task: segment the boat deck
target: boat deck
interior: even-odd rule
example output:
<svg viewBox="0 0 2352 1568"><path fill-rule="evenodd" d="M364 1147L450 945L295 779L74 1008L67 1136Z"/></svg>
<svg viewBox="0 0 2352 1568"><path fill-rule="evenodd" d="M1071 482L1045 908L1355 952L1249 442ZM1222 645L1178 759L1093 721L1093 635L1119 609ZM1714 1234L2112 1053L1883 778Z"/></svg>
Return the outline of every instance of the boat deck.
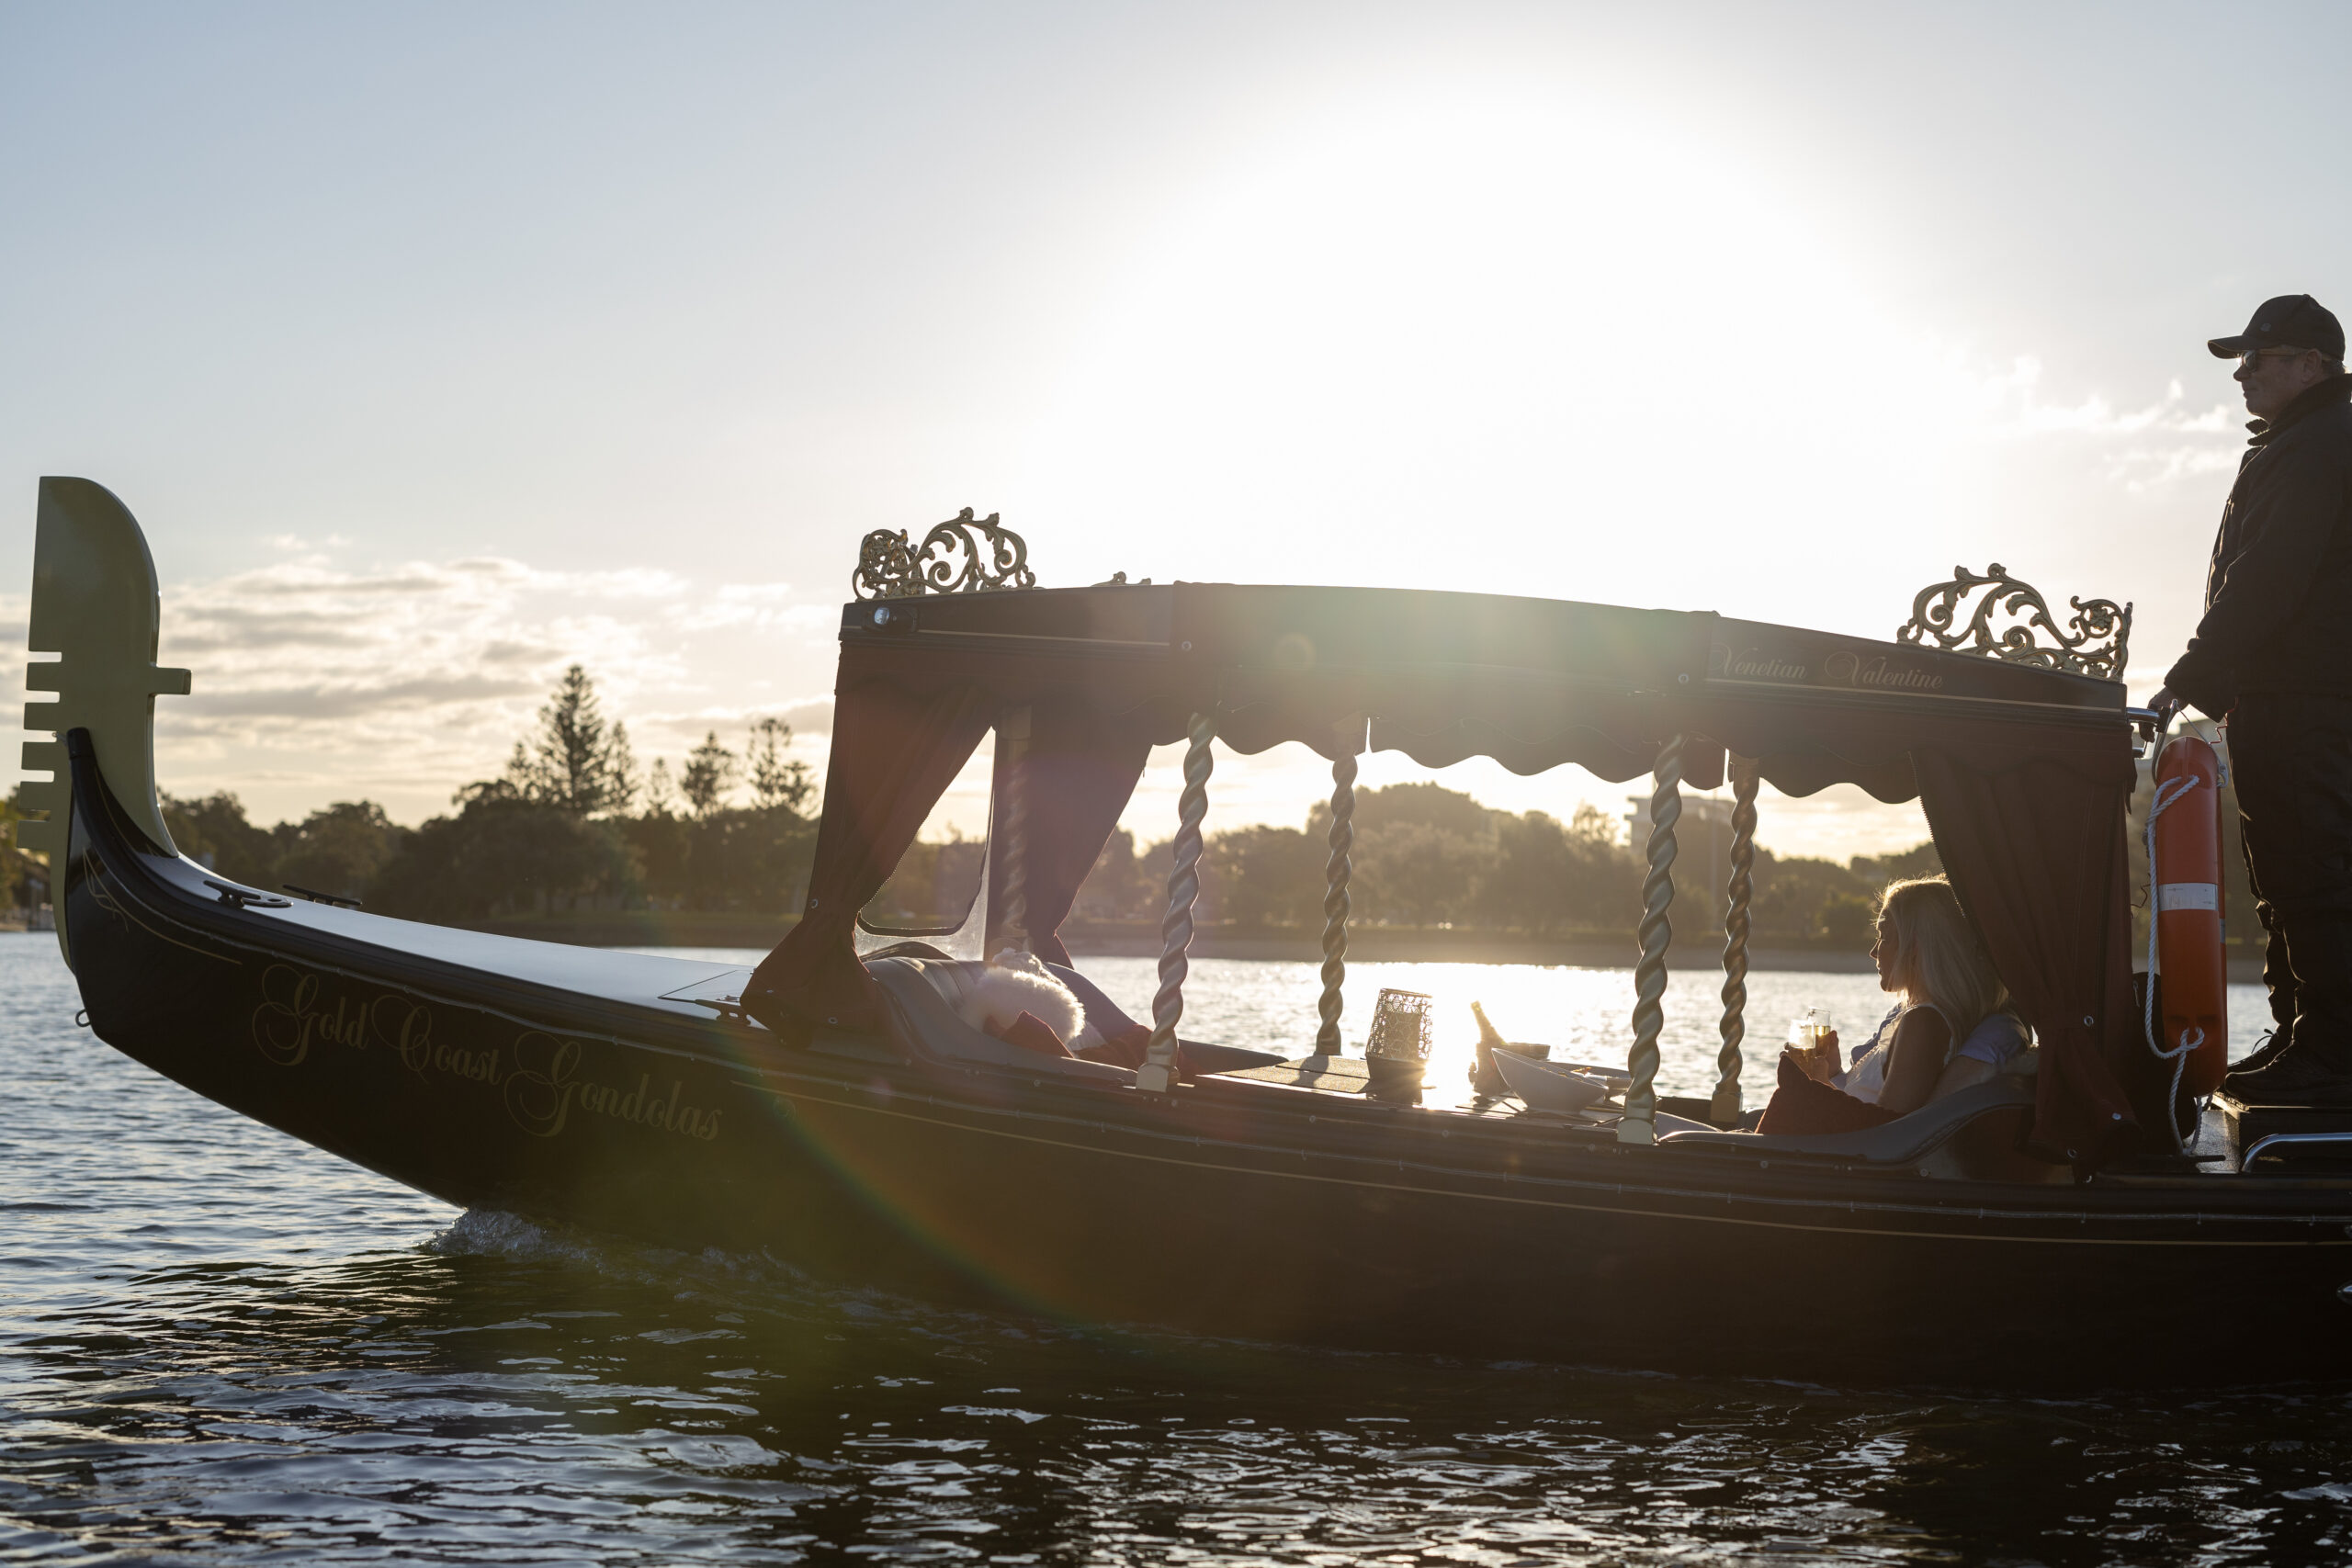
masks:
<svg viewBox="0 0 2352 1568"><path fill-rule="evenodd" d="M1476 1089L1464 1077L1443 1076L1424 1081L1418 1108L1487 1118L1532 1118L1571 1128L1596 1131L1613 1130L1622 1113L1622 1104L1613 1098L1581 1112L1532 1108L1509 1092ZM1360 1098L1368 1096L1369 1069L1362 1057L1312 1055L1271 1066L1222 1072L1220 1077L1254 1080ZM1677 1115L1661 1109L1657 1120L1659 1132L1715 1130L1708 1122Z"/></svg>
<svg viewBox="0 0 2352 1568"><path fill-rule="evenodd" d="M1532 1118L1580 1132L1612 1130L1623 1108L1613 1100L1587 1111L1566 1112L1531 1109L1511 1094L1479 1091L1464 1080L1426 1080L1419 1109L1485 1118ZM2223 1100L2207 1103L2188 1150L2199 1177L2247 1175L2241 1156L2265 1132L2280 1130L2249 1117L2245 1110ZM1261 1067L1227 1071L1218 1077L1251 1080L1360 1099L1367 1097L1368 1070L1362 1057L1312 1055ZM2264 1175L2305 1174L2326 1161L2326 1150L2305 1147L2266 1156ZM2290 1131L2307 1131L2302 1122L2313 1116L2329 1117L2327 1130L2352 1126L2352 1114L2262 1111L2256 1116L2301 1117ZM1674 1115L1664 1108L1672 1099L1661 1096L1660 1131L1702 1129L1706 1123ZM2346 1141L2343 1159L2352 1162L2352 1141Z"/></svg>

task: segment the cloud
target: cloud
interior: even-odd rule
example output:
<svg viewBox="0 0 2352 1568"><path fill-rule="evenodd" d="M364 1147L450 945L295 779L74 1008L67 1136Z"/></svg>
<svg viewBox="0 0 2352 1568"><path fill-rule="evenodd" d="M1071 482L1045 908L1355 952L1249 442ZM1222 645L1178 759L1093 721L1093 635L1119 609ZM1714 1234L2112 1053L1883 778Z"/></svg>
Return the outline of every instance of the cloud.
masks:
<svg viewBox="0 0 2352 1568"><path fill-rule="evenodd" d="M670 599L689 593L692 584L679 574L662 569L628 569L619 570L577 573L535 572L530 575L533 584L582 597L611 599Z"/></svg>
<svg viewBox="0 0 2352 1568"><path fill-rule="evenodd" d="M735 745L756 721L771 716L782 719L792 731L796 743L803 739L823 742L832 728L834 699L830 694L773 701L706 705L676 710L644 709L631 714L628 721L639 750L649 755L689 748L715 730L726 744Z"/></svg>
<svg viewBox="0 0 2352 1568"><path fill-rule="evenodd" d="M763 710L783 719L797 736L830 737L833 722L834 700L830 694L789 702L780 706L772 706Z"/></svg>
<svg viewBox="0 0 2352 1568"><path fill-rule="evenodd" d="M800 635L832 634L838 626L841 611L838 602L794 603L792 586L786 582L722 584L713 592L673 608L671 621L681 628L696 630L740 626L759 629L778 629Z"/></svg>
<svg viewBox="0 0 2352 1568"><path fill-rule="evenodd" d="M1977 378L1982 433L1996 441L2070 438L2106 448L2099 457L2105 479L2136 493L2183 479L2234 471L2244 448L2244 412L2224 400L2200 411L2188 406L2184 384L2176 377L2162 398L2135 408L2122 407L2098 391L2072 403L2046 403L2038 397L2043 366L2032 356L2020 356L2006 370Z"/></svg>
<svg viewBox="0 0 2352 1568"><path fill-rule="evenodd" d="M581 663L595 682L607 716L628 724L640 764L680 756L712 729L740 752L751 722L772 714L793 727L797 756L822 771L833 699L808 693L829 658L839 606L796 603L790 583L706 583L670 568L565 571L500 555L353 564L344 542L285 536L264 565L221 577L165 586L158 661L193 670L193 693L157 704L158 773L175 794L238 791L257 820L300 816L331 800L375 797L405 821L441 810L458 785L496 773L568 665ZM26 597L0 595L0 636L21 649L29 607ZM0 669L0 703L22 700L22 661Z"/></svg>
<svg viewBox="0 0 2352 1568"><path fill-rule="evenodd" d="M363 687L297 686L256 689L220 694L195 693L175 706L175 713L200 727L207 721L243 716L283 717L311 722L513 698L540 696L543 691L537 683L527 681L459 677L423 679Z"/></svg>
<svg viewBox="0 0 2352 1568"><path fill-rule="evenodd" d="M159 765L174 786L258 788L264 795L412 793L411 809L434 807L459 784L494 771L566 665L578 661L596 679L609 714L624 719L645 691L683 682L691 652L661 624L661 606L690 596L694 584L670 570L563 572L494 555L350 567L316 551L224 577L165 590L159 660L195 671L193 694L158 704Z"/></svg>

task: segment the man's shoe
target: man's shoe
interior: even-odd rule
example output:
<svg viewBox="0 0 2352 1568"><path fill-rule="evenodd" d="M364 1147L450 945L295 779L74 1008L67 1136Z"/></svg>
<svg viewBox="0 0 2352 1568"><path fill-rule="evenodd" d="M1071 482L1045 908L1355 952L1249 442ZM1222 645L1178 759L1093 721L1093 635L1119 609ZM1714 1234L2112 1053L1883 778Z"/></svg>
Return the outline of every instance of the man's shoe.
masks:
<svg viewBox="0 0 2352 1568"><path fill-rule="evenodd" d="M2352 1111L2352 1049L2328 1040L2296 1041L2264 1067L2225 1079L2228 1092L2242 1104Z"/></svg>
<svg viewBox="0 0 2352 1568"><path fill-rule="evenodd" d="M2240 1089L2252 1075L2262 1070L2279 1058L2288 1050L2292 1039L2292 1021L2276 1027L2256 1043L2256 1049L2241 1061L2232 1066L2221 1082L2221 1091L2244 1100Z"/></svg>
<svg viewBox="0 0 2352 1568"><path fill-rule="evenodd" d="M2268 1066L2246 1074L2233 1086L2232 1093L2242 1104L2352 1110L2352 920L2333 916L2291 920L2283 928L2286 948L2293 965L2295 1014L2290 1025L2292 1042Z"/></svg>

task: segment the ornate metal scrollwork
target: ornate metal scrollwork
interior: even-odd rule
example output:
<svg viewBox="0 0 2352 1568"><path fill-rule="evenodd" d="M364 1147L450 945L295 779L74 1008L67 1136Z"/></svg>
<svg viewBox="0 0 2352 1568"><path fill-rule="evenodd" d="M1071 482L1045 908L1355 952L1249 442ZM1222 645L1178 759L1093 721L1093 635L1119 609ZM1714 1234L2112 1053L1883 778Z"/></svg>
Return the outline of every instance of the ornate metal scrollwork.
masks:
<svg viewBox="0 0 2352 1568"><path fill-rule="evenodd" d="M1954 580L1924 588L1915 598L1912 619L1896 631L1896 640L1911 645L1930 642L1941 649L2114 681L2121 678L2127 656L2133 605L2069 597L2074 614L2062 630L2040 591L2011 577L2000 563L1992 563L1984 576L1956 566ZM1991 588L1955 631L1962 603L1979 588ZM1996 615L2018 616L2015 623L1996 633L1993 624ZM2037 640L2036 628L2049 635L2049 644Z"/></svg>
<svg viewBox="0 0 2352 1568"><path fill-rule="evenodd" d="M955 518L933 527L918 547L910 543L905 530L874 530L864 538L853 581L854 594L859 601L1035 587L1035 574L1027 565L1025 541L1001 525L997 513L979 520L967 506Z"/></svg>

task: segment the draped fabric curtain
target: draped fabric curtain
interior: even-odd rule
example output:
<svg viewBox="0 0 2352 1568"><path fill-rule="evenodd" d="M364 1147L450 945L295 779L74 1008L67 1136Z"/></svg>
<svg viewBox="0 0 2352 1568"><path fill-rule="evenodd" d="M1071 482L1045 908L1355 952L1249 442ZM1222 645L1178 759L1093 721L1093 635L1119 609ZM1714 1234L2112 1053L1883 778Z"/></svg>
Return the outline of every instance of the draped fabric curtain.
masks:
<svg viewBox="0 0 2352 1568"><path fill-rule="evenodd" d="M2143 1130L2165 1125L2165 1085L2142 1038L2132 987L2127 854L2123 824L2132 777L2126 771L2104 782L2070 766L2040 761L1982 773L1942 751L1922 749L1913 753L1920 797L1949 879L2017 1004L2042 1043L2033 1145L2046 1157L2086 1166L2129 1149Z"/></svg>
<svg viewBox="0 0 2352 1568"><path fill-rule="evenodd" d="M912 842L928 815L994 720L998 699L978 687L947 687L919 696L878 682L838 693L823 807L824 818L801 920L755 970L744 996L745 1008L771 1028L791 1032L794 1021L869 1030L881 1029L885 1013L854 950L854 922Z"/></svg>
<svg viewBox="0 0 2352 1568"><path fill-rule="evenodd" d="M1033 704L1029 749L1018 766L1027 805L1026 921L1032 950L1044 961L1069 966L1072 961L1057 933L1133 794L1148 758L1151 739L1131 720L1099 715L1084 703L1065 694ZM1001 830L1009 816L1005 793L1014 785L1006 746L1000 744L994 784L993 823L987 928L992 951L1001 928L1005 855L1010 847Z"/></svg>
<svg viewBox="0 0 2352 1568"><path fill-rule="evenodd" d="M1849 780L1890 801L1918 792L1955 890L2044 1048L2034 1141L2050 1156L2091 1166L2164 1125L2165 1080L2140 1039L2131 990L2124 811L2132 778L2123 715L2076 677L1947 653L1700 616L1474 595L1188 584L929 598L894 606L888 620L846 618L825 816L802 922L758 968L745 1002L771 1028L814 1021L877 1029L883 1014L852 940L857 911L875 896L989 726L1009 707L1033 710L1025 773L1027 926L1039 956L1067 962L1057 931L1136 785L1149 742L1181 739L1188 714L1218 707L1222 742L1245 753L1295 739L1330 756L1340 721L1371 723L1370 740L1434 766L1485 754L1523 773L1576 761L1612 780L1646 774L1668 734L1685 733L1684 784L1703 790L1719 778L1723 749L1760 759L1776 787L1801 793ZM989 878L991 926L1001 922L1002 865Z"/></svg>

